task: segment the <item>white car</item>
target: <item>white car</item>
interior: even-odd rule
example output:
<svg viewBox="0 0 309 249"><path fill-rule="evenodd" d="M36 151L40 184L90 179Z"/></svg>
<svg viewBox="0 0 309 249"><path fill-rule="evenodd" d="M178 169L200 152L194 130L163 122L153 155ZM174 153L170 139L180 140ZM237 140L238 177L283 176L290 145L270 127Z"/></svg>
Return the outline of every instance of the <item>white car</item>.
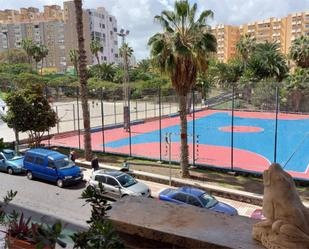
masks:
<svg viewBox="0 0 309 249"><path fill-rule="evenodd" d="M130 175L120 171L114 170L98 170L93 172L91 177L89 181L89 184L95 187L98 187L100 181L104 187L107 196L113 199L118 199L128 195L133 196L138 196L151 197L151 190L146 184L139 182L134 178Z"/></svg>

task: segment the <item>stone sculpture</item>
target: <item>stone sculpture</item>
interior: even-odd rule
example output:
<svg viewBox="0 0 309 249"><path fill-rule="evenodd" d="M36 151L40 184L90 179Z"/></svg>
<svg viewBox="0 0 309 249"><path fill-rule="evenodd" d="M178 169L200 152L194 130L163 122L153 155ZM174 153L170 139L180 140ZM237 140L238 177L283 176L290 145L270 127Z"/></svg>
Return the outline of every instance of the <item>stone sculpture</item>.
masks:
<svg viewBox="0 0 309 249"><path fill-rule="evenodd" d="M292 177L282 169L281 165L273 163L263 174L264 193L263 206L263 213L266 218L267 219L254 225L252 234L253 238L261 242L267 249L309 249L309 210L304 206L299 197Z"/></svg>

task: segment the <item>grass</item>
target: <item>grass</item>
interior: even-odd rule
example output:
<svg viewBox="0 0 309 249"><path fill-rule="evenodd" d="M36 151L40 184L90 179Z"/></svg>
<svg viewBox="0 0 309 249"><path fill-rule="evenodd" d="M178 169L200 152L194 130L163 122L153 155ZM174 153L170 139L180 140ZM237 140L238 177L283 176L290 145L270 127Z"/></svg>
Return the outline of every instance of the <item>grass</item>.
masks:
<svg viewBox="0 0 309 249"><path fill-rule="evenodd" d="M0 98L3 99L7 96L7 93L1 92L0 90Z"/></svg>

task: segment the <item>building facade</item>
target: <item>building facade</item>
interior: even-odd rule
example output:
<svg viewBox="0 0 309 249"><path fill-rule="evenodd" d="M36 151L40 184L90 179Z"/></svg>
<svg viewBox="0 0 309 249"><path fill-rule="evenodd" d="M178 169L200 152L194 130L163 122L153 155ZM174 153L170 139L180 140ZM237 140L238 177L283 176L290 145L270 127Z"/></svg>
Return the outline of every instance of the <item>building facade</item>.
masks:
<svg viewBox="0 0 309 249"><path fill-rule="evenodd" d="M44 11L40 13L39 9L31 7L27 8L21 8L19 11L15 10L0 10L0 52L8 49L17 48L21 48L22 39L28 38L32 39L35 43L46 45L49 51L48 55L43 62L43 67L54 68L58 71L63 72L72 65L69 56L69 50L78 48L76 25L76 15L75 6L73 1L65 1L63 9L57 5L52 5L44 6ZM104 8L97 8L83 11L83 16L85 47L88 65L96 64L98 62L91 53L90 48L90 43L92 39L96 39L100 41L104 50L99 54L100 62L113 63L118 62L118 48L117 25L117 21L115 17L110 15Z"/></svg>
<svg viewBox="0 0 309 249"><path fill-rule="evenodd" d="M218 45L217 50L217 57L219 61L226 62L236 55L236 45L241 36L247 34L255 38L258 43L262 43L267 41L272 42L277 42L280 46L280 51L284 54L288 54L293 40L302 35L309 35L309 12L304 12L300 13L295 13L282 18L270 18L266 20L249 23L238 26L220 25L212 28L212 33L216 36Z"/></svg>

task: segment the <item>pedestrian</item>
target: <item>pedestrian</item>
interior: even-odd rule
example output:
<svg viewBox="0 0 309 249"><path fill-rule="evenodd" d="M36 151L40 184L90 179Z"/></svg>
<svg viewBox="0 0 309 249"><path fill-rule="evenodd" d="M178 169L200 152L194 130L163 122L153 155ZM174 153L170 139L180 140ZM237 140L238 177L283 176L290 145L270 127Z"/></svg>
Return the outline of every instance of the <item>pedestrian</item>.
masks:
<svg viewBox="0 0 309 249"><path fill-rule="evenodd" d="M99 168L99 164L97 156L95 155L92 160L91 162L91 166L93 170L93 171L97 171Z"/></svg>
<svg viewBox="0 0 309 249"><path fill-rule="evenodd" d="M121 170L123 172L129 172L129 168L130 166L128 162L126 161L128 160L124 160Z"/></svg>
<svg viewBox="0 0 309 249"><path fill-rule="evenodd" d="M76 158L76 152L75 151L71 151L70 154L70 160L74 162L75 162Z"/></svg>

